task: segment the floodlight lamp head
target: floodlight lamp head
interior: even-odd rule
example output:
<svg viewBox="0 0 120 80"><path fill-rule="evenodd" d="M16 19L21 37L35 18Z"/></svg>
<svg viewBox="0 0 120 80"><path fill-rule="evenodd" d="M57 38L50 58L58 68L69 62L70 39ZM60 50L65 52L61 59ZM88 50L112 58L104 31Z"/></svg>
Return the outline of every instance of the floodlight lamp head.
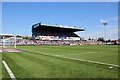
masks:
<svg viewBox="0 0 120 80"><path fill-rule="evenodd" d="M107 22L103 22L103 25L107 25Z"/></svg>

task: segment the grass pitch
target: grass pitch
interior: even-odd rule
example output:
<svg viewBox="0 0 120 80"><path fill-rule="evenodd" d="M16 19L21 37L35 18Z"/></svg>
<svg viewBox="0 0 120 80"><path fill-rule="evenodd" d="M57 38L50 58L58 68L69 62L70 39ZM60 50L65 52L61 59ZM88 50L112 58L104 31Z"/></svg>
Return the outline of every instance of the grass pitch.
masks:
<svg viewBox="0 0 120 80"><path fill-rule="evenodd" d="M17 78L118 78L118 67L112 66L112 68L110 68L111 66L106 65L96 64L89 62L82 61L78 61L70 59L64 58L65 57L77 59L87 60L91 61L104 63L118 65L118 46L116 45L85 45L81 46L18 46L17 49L25 50L22 52L15 53L11 52L4 52L2 55L3 60L5 60L16 77ZM2 72L3 78L9 78L9 76L6 70L3 65L3 74ZM56 55L60 56L62 57L56 57Z"/></svg>

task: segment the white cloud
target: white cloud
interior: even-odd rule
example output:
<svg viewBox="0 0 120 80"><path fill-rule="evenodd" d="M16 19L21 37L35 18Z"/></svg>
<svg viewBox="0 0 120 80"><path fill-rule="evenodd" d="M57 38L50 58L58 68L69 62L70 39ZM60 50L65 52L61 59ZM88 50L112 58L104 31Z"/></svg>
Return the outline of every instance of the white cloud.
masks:
<svg viewBox="0 0 120 80"><path fill-rule="evenodd" d="M116 17L111 17L107 19L100 19L100 22L103 23L115 21L118 21L118 16L114 16Z"/></svg>
<svg viewBox="0 0 120 80"><path fill-rule="evenodd" d="M100 22L103 23L107 23L109 21L107 20L101 19Z"/></svg>

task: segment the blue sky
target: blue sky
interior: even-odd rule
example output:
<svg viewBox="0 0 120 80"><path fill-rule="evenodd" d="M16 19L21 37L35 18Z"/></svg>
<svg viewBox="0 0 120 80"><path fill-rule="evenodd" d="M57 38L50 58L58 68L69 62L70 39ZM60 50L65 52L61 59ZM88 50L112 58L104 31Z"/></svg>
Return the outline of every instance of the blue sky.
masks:
<svg viewBox="0 0 120 80"><path fill-rule="evenodd" d="M117 21L118 15L118 3L116 2L3 2L2 5L2 31L3 33L7 33L15 35L30 35L32 34L31 29L32 25L36 23L42 22L45 23L58 24L76 26L81 27L85 29L85 31L83 32L77 32L77 34L86 39L90 38L89 37L93 38L104 37L104 28L101 22L102 21L108 21L108 25L106 27L107 39L117 39L118 35L118 19Z"/></svg>
<svg viewBox="0 0 120 80"><path fill-rule="evenodd" d="M1 0L4 2L29 2L27 1L32 2L119 2L119 0Z"/></svg>

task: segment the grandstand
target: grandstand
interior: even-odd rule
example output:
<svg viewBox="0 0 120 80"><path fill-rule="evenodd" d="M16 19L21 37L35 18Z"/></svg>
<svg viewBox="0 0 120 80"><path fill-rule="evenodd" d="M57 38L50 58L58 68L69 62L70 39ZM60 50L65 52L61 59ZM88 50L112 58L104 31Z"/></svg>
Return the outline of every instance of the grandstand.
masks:
<svg viewBox="0 0 120 80"><path fill-rule="evenodd" d="M58 24L55 25L51 24L37 23L38 24L34 24L32 27L32 37L36 38L34 39L48 40L80 40L80 36L79 36L73 32L81 31L84 31L84 29L76 27L70 26L56 25Z"/></svg>

